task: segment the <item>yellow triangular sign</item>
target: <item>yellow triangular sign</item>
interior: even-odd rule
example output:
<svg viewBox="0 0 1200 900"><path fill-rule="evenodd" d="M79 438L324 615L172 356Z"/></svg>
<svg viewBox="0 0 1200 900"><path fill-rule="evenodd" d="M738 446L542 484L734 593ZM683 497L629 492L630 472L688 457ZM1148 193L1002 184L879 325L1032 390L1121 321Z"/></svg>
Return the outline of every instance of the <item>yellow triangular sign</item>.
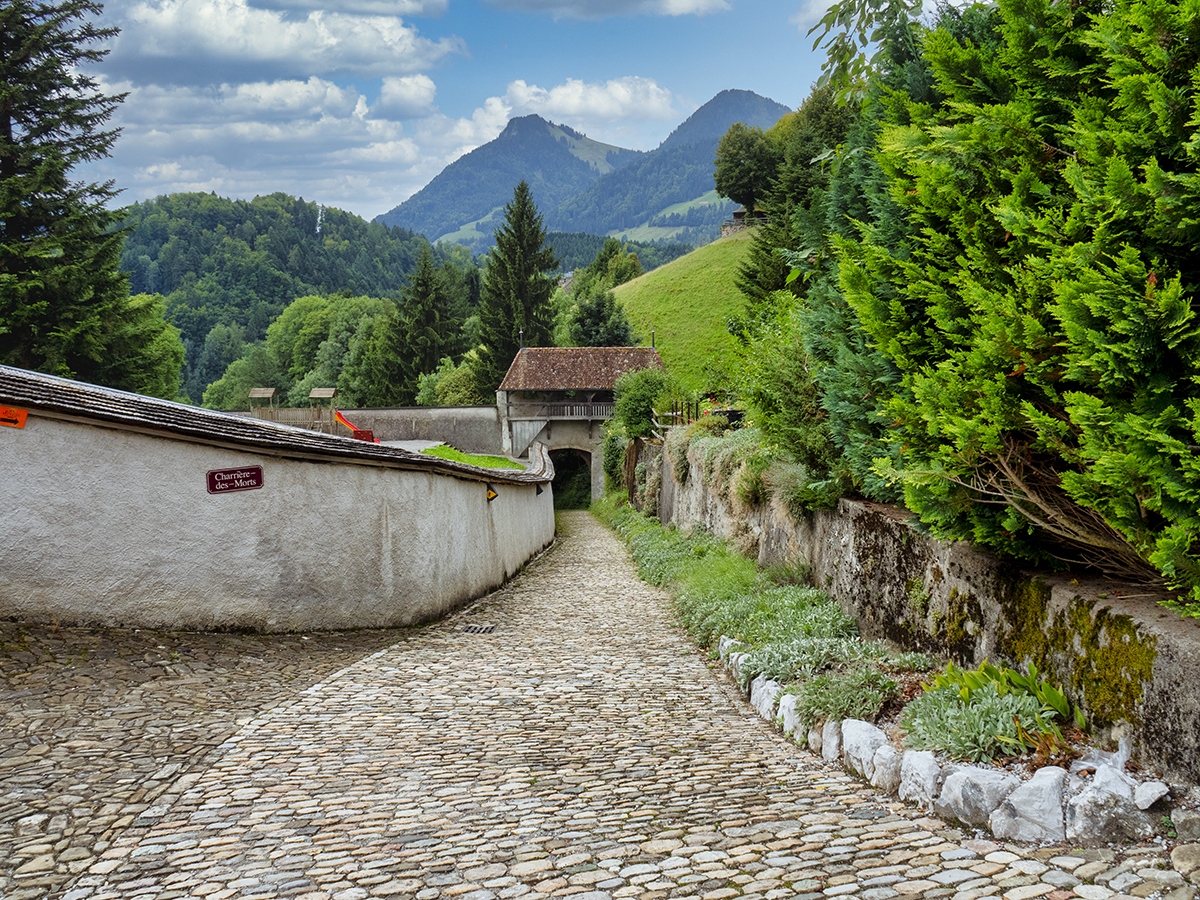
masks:
<svg viewBox="0 0 1200 900"><path fill-rule="evenodd" d="M489 503L497 498L498 494L490 483L487 487L487 499Z"/></svg>

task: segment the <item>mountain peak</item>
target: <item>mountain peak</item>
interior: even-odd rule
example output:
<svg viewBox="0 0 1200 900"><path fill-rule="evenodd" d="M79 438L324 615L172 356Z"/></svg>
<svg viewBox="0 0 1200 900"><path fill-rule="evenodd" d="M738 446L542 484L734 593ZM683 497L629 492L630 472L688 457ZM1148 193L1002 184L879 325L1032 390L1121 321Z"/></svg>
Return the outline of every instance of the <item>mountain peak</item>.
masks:
<svg viewBox="0 0 1200 900"><path fill-rule="evenodd" d="M540 209L553 209L606 174L638 157L640 153L594 141L570 128L554 124L535 114L511 118L499 136L451 163L423 189L392 210L378 217L377 221L418 231L435 240L443 237L469 244L488 243L517 182L526 180Z"/></svg>
<svg viewBox="0 0 1200 900"><path fill-rule="evenodd" d="M784 115L792 110L788 107L748 90L728 89L720 92L698 109L669 135L659 148L668 149L693 144L719 141L732 124L739 122L749 126L765 129L771 127Z"/></svg>
<svg viewBox="0 0 1200 900"><path fill-rule="evenodd" d="M713 188L713 161L718 141L735 121L767 129L790 109L746 90L725 90L700 107L655 150L645 154L594 141L578 131L532 114L511 118L499 136L462 157L443 170L425 188L377 220L426 234L430 239L445 239L478 248L488 247L515 185L525 179L551 230L608 234L640 229L648 238L674 240L710 240L732 205L718 199Z"/></svg>
<svg viewBox="0 0 1200 900"><path fill-rule="evenodd" d="M497 140L538 133L552 126L550 122L535 114L529 114L524 116L514 117L509 120Z"/></svg>

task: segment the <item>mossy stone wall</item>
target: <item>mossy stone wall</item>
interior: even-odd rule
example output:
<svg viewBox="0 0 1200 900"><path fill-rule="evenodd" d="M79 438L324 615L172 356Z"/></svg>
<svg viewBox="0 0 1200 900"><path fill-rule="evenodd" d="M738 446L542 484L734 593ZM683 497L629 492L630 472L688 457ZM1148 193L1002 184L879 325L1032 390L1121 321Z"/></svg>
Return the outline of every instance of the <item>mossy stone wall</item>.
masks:
<svg viewBox="0 0 1200 900"><path fill-rule="evenodd" d="M681 485L665 466L659 517L682 528L699 526L748 546L764 565L801 563L810 567L816 584L826 589L858 621L863 635L950 657L961 665L976 665L985 660L1022 667L1031 662L1063 687L1086 711L1102 743L1130 736L1137 760L1173 780L1200 783L1200 622L1182 619L1159 605L1152 588L1030 572L959 542L938 541L919 531L908 512L879 504L842 500L837 508L796 524L780 506L736 513L703 483L703 469L694 460L687 481Z"/></svg>

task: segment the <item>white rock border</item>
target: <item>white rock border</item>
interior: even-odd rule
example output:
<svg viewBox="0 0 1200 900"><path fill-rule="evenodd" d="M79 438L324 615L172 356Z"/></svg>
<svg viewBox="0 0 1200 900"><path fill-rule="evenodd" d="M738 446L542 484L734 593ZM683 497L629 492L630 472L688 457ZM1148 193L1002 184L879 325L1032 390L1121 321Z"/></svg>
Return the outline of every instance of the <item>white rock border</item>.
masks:
<svg viewBox="0 0 1200 900"><path fill-rule="evenodd" d="M1088 760L1076 763L1072 773L1057 767L1043 767L1026 783L993 767L965 764L943 765L931 751L906 750L890 744L885 733L871 723L852 719L819 723L807 731L800 731L795 696L784 693L786 686L760 675L743 692L759 715L779 728L787 737L829 763L837 763L877 788L946 819L976 828L987 828L996 838L1020 841L1060 843L1068 839L1076 846L1098 846L1108 843L1150 840L1156 816L1144 811L1169 794L1169 786L1159 781L1140 783L1122 771L1128 753L1098 754L1092 779L1086 780L1076 772L1087 771ZM741 665L750 647L724 635L718 642L719 658L738 684Z"/></svg>

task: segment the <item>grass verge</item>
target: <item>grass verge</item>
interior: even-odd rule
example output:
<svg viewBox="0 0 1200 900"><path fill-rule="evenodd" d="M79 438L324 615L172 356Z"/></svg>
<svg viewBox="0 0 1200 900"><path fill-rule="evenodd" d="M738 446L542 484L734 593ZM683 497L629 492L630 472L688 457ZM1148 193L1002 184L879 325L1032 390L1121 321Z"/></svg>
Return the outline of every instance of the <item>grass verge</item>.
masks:
<svg viewBox="0 0 1200 900"><path fill-rule="evenodd" d="M748 231L714 242L616 288L614 292L642 343L648 343L654 328L657 348L666 366L687 391L706 391L737 370L735 343L727 328L728 319L742 310L744 299L735 282L738 268L750 247L752 232Z"/></svg>
<svg viewBox="0 0 1200 900"><path fill-rule="evenodd" d="M984 663L977 669L964 671L950 665L933 677L936 661L922 653L898 652L880 642L862 639L853 620L825 593L799 583L801 572L784 567L764 570L711 535L699 532L688 536L628 507L621 493L609 493L592 505L592 513L626 540L642 580L669 590L681 623L700 646L712 650L723 635L742 643L736 673L743 689L759 674L784 685L787 693L796 695L797 722L804 733L818 722L853 718L872 722L902 710L897 724L912 748L937 750L955 759L978 762L1028 754L1030 767L1063 764L1075 755L1085 723L1063 693L1031 668L1025 673Z"/></svg>
<svg viewBox="0 0 1200 900"><path fill-rule="evenodd" d="M642 579L669 590L680 621L698 645L711 651L723 635L743 643L746 654L739 663L738 675L743 687L760 674L784 684L795 694L805 690L806 702L799 707L805 728L820 718L854 716L872 722L897 695L899 686L887 673L919 665L932 668L932 661L907 655L904 659L881 643L862 640L854 623L826 593L795 582L795 572L782 567L765 571L712 536L699 532L689 535L666 527L622 503L620 493L606 495L592 506L593 514L612 528L627 542Z"/></svg>
<svg viewBox="0 0 1200 900"><path fill-rule="evenodd" d="M423 454L476 466L482 468L524 470L523 466L518 463L504 457L485 455L467 454L446 445L439 445L421 450Z"/></svg>

